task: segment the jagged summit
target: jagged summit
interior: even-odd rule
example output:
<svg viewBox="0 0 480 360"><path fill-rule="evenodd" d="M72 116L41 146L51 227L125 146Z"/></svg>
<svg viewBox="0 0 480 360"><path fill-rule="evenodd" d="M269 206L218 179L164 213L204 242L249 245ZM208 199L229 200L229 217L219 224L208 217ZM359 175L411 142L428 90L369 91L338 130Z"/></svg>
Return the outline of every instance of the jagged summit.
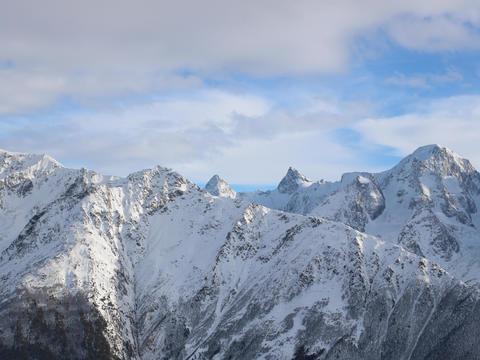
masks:
<svg viewBox="0 0 480 360"><path fill-rule="evenodd" d="M379 359L471 358L480 352L480 345L473 334L479 333L480 295L476 286L463 280L480 279L479 235L480 179L477 173L443 178L429 172L429 164L413 159L405 173L392 173L385 182L372 173L353 173L340 182L313 182L291 167L276 191L256 192L249 198L240 193L235 200L229 198L231 187L216 174L205 189L220 196L211 196L175 171L160 167L140 171L120 179L109 180L87 169L37 168L45 158L0 157L0 169L6 165L0 179L0 299L0 358L65 358L111 358L140 360L167 359L304 359L308 358Z"/></svg>
<svg viewBox="0 0 480 360"><path fill-rule="evenodd" d="M225 181L217 175L214 175L208 182L205 186L205 190L209 192L211 194L217 196L223 197L234 198L236 197L236 193L226 181Z"/></svg>
<svg viewBox="0 0 480 360"><path fill-rule="evenodd" d="M441 145L437 144L432 144L428 145L422 146L416 149L411 155L416 158L420 160L426 160L437 154L442 151L445 151L452 152L452 151L445 147Z"/></svg>
<svg viewBox="0 0 480 360"><path fill-rule="evenodd" d="M10 157L18 159L34 159L32 158L41 159L47 159L50 161L60 164L59 162L49 155L45 153L40 153L18 152L14 152L3 149L0 149L0 156L3 157Z"/></svg>
<svg viewBox="0 0 480 360"><path fill-rule="evenodd" d="M63 165L47 154L37 154L13 152L2 150L0 150L0 178L15 172L28 172L32 177L40 172L49 172L53 169L63 167Z"/></svg>
<svg viewBox="0 0 480 360"><path fill-rule="evenodd" d="M422 146L415 150L410 156L418 160L423 161L428 161L433 159L438 161L439 160L443 160L447 159L451 161L454 161L460 164L468 160L462 158L462 157L450 149L444 146L436 144L432 144L430 145Z"/></svg>
<svg viewBox="0 0 480 360"><path fill-rule="evenodd" d="M442 265L451 273L461 278L480 279L480 246L478 240L480 236L480 175L467 159L463 158L444 146L433 144L420 147L407 156L391 169L378 173L359 172L345 173L339 182L314 182L301 187L303 176L294 169L290 169L275 192L242 194L244 198L268 207L289 212L316 216L344 223L360 231L375 235L386 241L399 244L410 251L427 258Z"/></svg>
<svg viewBox="0 0 480 360"><path fill-rule="evenodd" d="M41 161L54 163L59 166L63 166L61 163L48 154L44 153L13 152L2 149L0 149L0 163L3 163L6 159L10 159L19 162L27 162L32 163Z"/></svg>
<svg viewBox="0 0 480 360"><path fill-rule="evenodd" d="M290 166L284 178L280 182L277 188L280 193L290 194L296 191L300 186L305 187L311 185L312 181L299 172L298 170Z"/></svg>
<svg viewBox="0 0 480 360"><path fill-rule="evenodd" d="M423 162L433 160L446 159L450 158L451 159L455 159L456 161L460 161L464 160L462 157L450 149L442 145L436 144L432 144L419 147L415 150L409 155L404 158L403 161L414 159Z"/></svg>
<svg viewBox="0 0 480 360"><path fill-rule="evenodd" d="M423 174L427 171L434 173L442 177L449 176L459 176L463 173L468 174L475 172L475 170L469 161L448 148L437 144L433 144L420 147L411 154L406 157L397 165L391 170L395 173L404 172Z"/></svg>

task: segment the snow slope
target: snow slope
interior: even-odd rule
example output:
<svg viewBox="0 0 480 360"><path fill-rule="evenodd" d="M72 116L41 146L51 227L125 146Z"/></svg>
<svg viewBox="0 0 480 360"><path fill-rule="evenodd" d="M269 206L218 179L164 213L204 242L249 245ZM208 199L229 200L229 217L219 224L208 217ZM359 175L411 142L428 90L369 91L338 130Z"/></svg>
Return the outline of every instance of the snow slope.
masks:
<svg viewBox="0 0 480 360"><path fill-rule="evenodd" d="M356 230L339 222L271 209L245 200L242 195L235 198L211 195L172 170L159 167L134 173L125 178L106 177L92 171L66 169L49 157L1 152L0 157L0 221L3 230L0 245L0 358L50 359L55 358L90 359L371 359L475 358L480 352L475 336L480 330L479 292L476 286L457 279L435 263L400 246ZM363 174L357 181L359 189L370 189L367 195L359 198L368 216L364 225L367 230L373 217L380 219L385 212L377 196L369 195L378 184L386 184L388 176L373 178ZM324 188L298 176L292 168L293 187L283 185L280 194L292 196L300 189ZM464 183L446 178L450 189L463 189ZM445 176L456 177L455 172L446 170Z"/></svg>
<svg viewBox="0 0 480 360"><path fill-rule="evenodd" d="M350 173L343 175L341 181L331 183L327 182L308 182L285 195L278 189L268 192L240 193L237 197L277 209L302 214L318 216L336 221L342 222L356 229L379 237L386 241L400 244L411 251L434 261L462 280L480 281L480 179L480 175L467 160L462 158L447 148L437 145L428 145L418 149L393 168L381 173ZM290 170L281 183L286 179L293 179ZM303 176L297 172L296 178L299 179Z"/></svg>

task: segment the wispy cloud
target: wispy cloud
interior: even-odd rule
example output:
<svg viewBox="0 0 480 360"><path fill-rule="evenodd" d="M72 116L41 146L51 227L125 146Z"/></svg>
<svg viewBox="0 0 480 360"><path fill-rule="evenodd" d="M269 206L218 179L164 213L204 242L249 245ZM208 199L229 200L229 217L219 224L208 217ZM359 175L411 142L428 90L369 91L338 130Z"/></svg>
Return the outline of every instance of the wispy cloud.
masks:
<svg viewBox="0 0 480 360"><path fill-rule="evenodd" d="M373 143L385 145L397 149L399 154L406 155L421 145L437 143L447 146L473 161L476 166L480 166L480 156L478 152L478 145L480 141L480 95L472 96L456 96L447 98L424 101L411 111L401 116L382 118L368 118L355 124L354 129L360 132L366 141Z"/></svg>
<svg viewBox="0 0 480 360"><path fill-rule="evenodd" d="M444 73L436 74L434 73L418 74L411 76L407 76L403 73L397 72L391 77L388 78L384 81L388 84L417 88L430 89L436 86L443 86L453 82L459 82L463 80L463 75L459 72L453 69L449 69Z"/></svg>
<svg viewBox="0 0 480 360"><path fill-rule="evenodd" d="M219 169L214 165L222 166L223 171L237 174L234 181L253 182L272 180L273 172L282 171L293 163L303 163L307 169L319 165L315 152L303 157L306 143L315 149L325 151L325 146L340 147L327 140L329 130L348 124L359 110L368 111L359 104L335 104L315 97L294 112L278 109L262 97L216 90L191 92L187 95L166 97L124 108L102 109L74 114L63 113L45 118L14 117L0 121L0 147L21 151L46 152L61 160L67 160L68 164L81 164L106 173L125 175L130 172L159 164L186 171L186 175L203 181ZM244 173L245 168L263 166L259 158L270 164L279 163L278 169L265 170L262 174ZM326 174L324 166L313 173L322 177L333 176L332 172ZM262 149L261 155L251 149ZM280 158L286 150L290 155ZM321 160L323 166L331 160ZM341 151L337 151L336 158L341 155Z"/></svg>
<svg viewBox="0 0 480 360"><path fill-rule="evenodd" d="M400 86L405 86L410 87L427 89L431 88L426 75L407 76L401 73L396 72L393 76L386 79L384 83Z"/></svg>
<svg viewBox="0 0 480 360"><path fill-rule="evenodd" d="M394 145L401 153L425 142L446 142L469 144L477 130L471 106L457 97L450 103L444 99L435 103L430 100L428 109L410 109L404 116L380 117L377 113L402 114L413 103L425 103L421 96L430 98L460 93L461 85L468 80L470 94L475 92L475 83L461 62L448 62L460 52L477 54L480 49L480 2L473 0L407 0L400 2L343 0L332 2L309 0L298 2L282 0L224 2L215 0L174 2L147 0L138 3L120 0L71 2L47 0L36 6L25 0L4 3L0 17L0 147L16 151L47 152L72 166L87 166L107 173L122 174L157 164L173 167L193 178L205 181L212 173L221 171L236 182L276 182L288 165L295 165L314 178L335 178L343 171L362 168L360 151L376 149L375 143ZM342 128L361 132L365 138L353 148L334 134L342 134ZM466 131L456 139L448 119L456 119L458 131ZM423 68L411 59L396 59L396 55L425 59ZM380 37L385 48L376 45ZM411 131L428 132L421 136ZM381 58L389 51L390 59ZM478 101L474 95L467 101Z"/></svg>
<svg viewBox="0 0 480 360"><path fill-rule="evenodd" d="M454 11L450 13L426 13L422 16L402 15L395 18L387 25L388 31L394 41L405 48L424 51L447 51L467 49L474 49L480 47L480 39L477 32L473 29L480 24L478 20L469 12L468 7L459 12ZM439 1L439 9L442 6ZM463 7L460 3L458 7ZM473 1L470 5L474 6Z"/></svg>

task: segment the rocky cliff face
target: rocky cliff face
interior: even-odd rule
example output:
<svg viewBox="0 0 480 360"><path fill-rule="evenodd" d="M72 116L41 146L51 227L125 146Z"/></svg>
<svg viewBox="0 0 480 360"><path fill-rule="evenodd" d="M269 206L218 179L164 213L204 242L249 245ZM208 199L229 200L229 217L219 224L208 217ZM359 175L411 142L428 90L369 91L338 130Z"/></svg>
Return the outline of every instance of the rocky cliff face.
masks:
<svg viewBox="0 0 480 360"><path fill-rule="evenodd" d="M238 197L280 210L302 214L318 216L347 224L357 230L377 236L388 242L399 244L420 256L426 257L440 264L451 273L463 280L480 280L480 216L478 211L480 204L480 175L467 160L462 158L447 148L436 145L429 145L420 148L404 159L396 167L381 173L346 173L339 182L313 182L292 192L287 197L277 191L250 193L239 193Z"/></svg>
<svg viewBox="0 0 480 360"><path fill-rule="evenodd" d="M225 197L234 199L236 197L236 193L227 182L226 182L217 175L214 175L207 183L205 187L205 190L211 194L217 196Z"/></svg>
<svg viewBox="0 0 480 360"><path fill-rule="evenodd" d="M427 252L413 235L427 223L436 229L435 220L427 219L431 214L444 226L446 221L437 214L438 208L449 219L459 222L465 212L465 229L475 229L476 213L463 192L442 192L452 205L436 204L436 197L417 197L421 185L403 175L353 175L341 185L305 182L295 191L281 193L286 205L298 191L318 186L317 198L328 204L334 221L271 209L238 198L211 195L172 170L159 167L135 173L125 178L105 177L92 171L66 169L49 157L2 152L0 156L0 224L3 230L0 239L0 358L59 359L334 359L400 359L477 358L480 350L476 337L480 330L479 292L474 284L466 284L423 255ZM415 195L403 197L409 212L399 229L406 232L402 246L359 231L355 227L365 230L388 214L395 176ZM476 172L464 164L456 170L446 169L441 178L463 176L458 187L475 201L477 181ZM452 253L449 261L462 254L463 243L457 237L458 249L447 239L436 237L440 254ZM344 204L355 211L339 212L333 204ZM420 165L419 178L431 170ZM322 186L338 189L326 195ZM409 240L418 245L419 250L407 245ZM417 206L427 212L416 214ZM446 180L451 189L455 180Z"/></svg>

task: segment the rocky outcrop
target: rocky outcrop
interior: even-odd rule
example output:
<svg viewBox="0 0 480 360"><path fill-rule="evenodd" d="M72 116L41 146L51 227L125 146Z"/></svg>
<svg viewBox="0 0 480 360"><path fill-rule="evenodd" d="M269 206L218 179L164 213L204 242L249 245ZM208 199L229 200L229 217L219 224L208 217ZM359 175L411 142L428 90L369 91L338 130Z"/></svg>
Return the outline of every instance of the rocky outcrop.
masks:
<svg viewBox="0 0 480 360"><path fill-rule="evenodd" d="M292 194L296 191L301 187L304 187L309 185L313 182L307 178L297 170L291 167L290 167L287 172L285 176L280 182L277 188L278 192L285 194Z"/></svg>
<svg viewBox="0 0 480 360"><path fill-rule="evenodd" d="M236 197L236 193L227 182L226 182L217 175L214 175L207 183L205 186L205 190L211 194L217 196L218 196L235 199Z"/></svg>

